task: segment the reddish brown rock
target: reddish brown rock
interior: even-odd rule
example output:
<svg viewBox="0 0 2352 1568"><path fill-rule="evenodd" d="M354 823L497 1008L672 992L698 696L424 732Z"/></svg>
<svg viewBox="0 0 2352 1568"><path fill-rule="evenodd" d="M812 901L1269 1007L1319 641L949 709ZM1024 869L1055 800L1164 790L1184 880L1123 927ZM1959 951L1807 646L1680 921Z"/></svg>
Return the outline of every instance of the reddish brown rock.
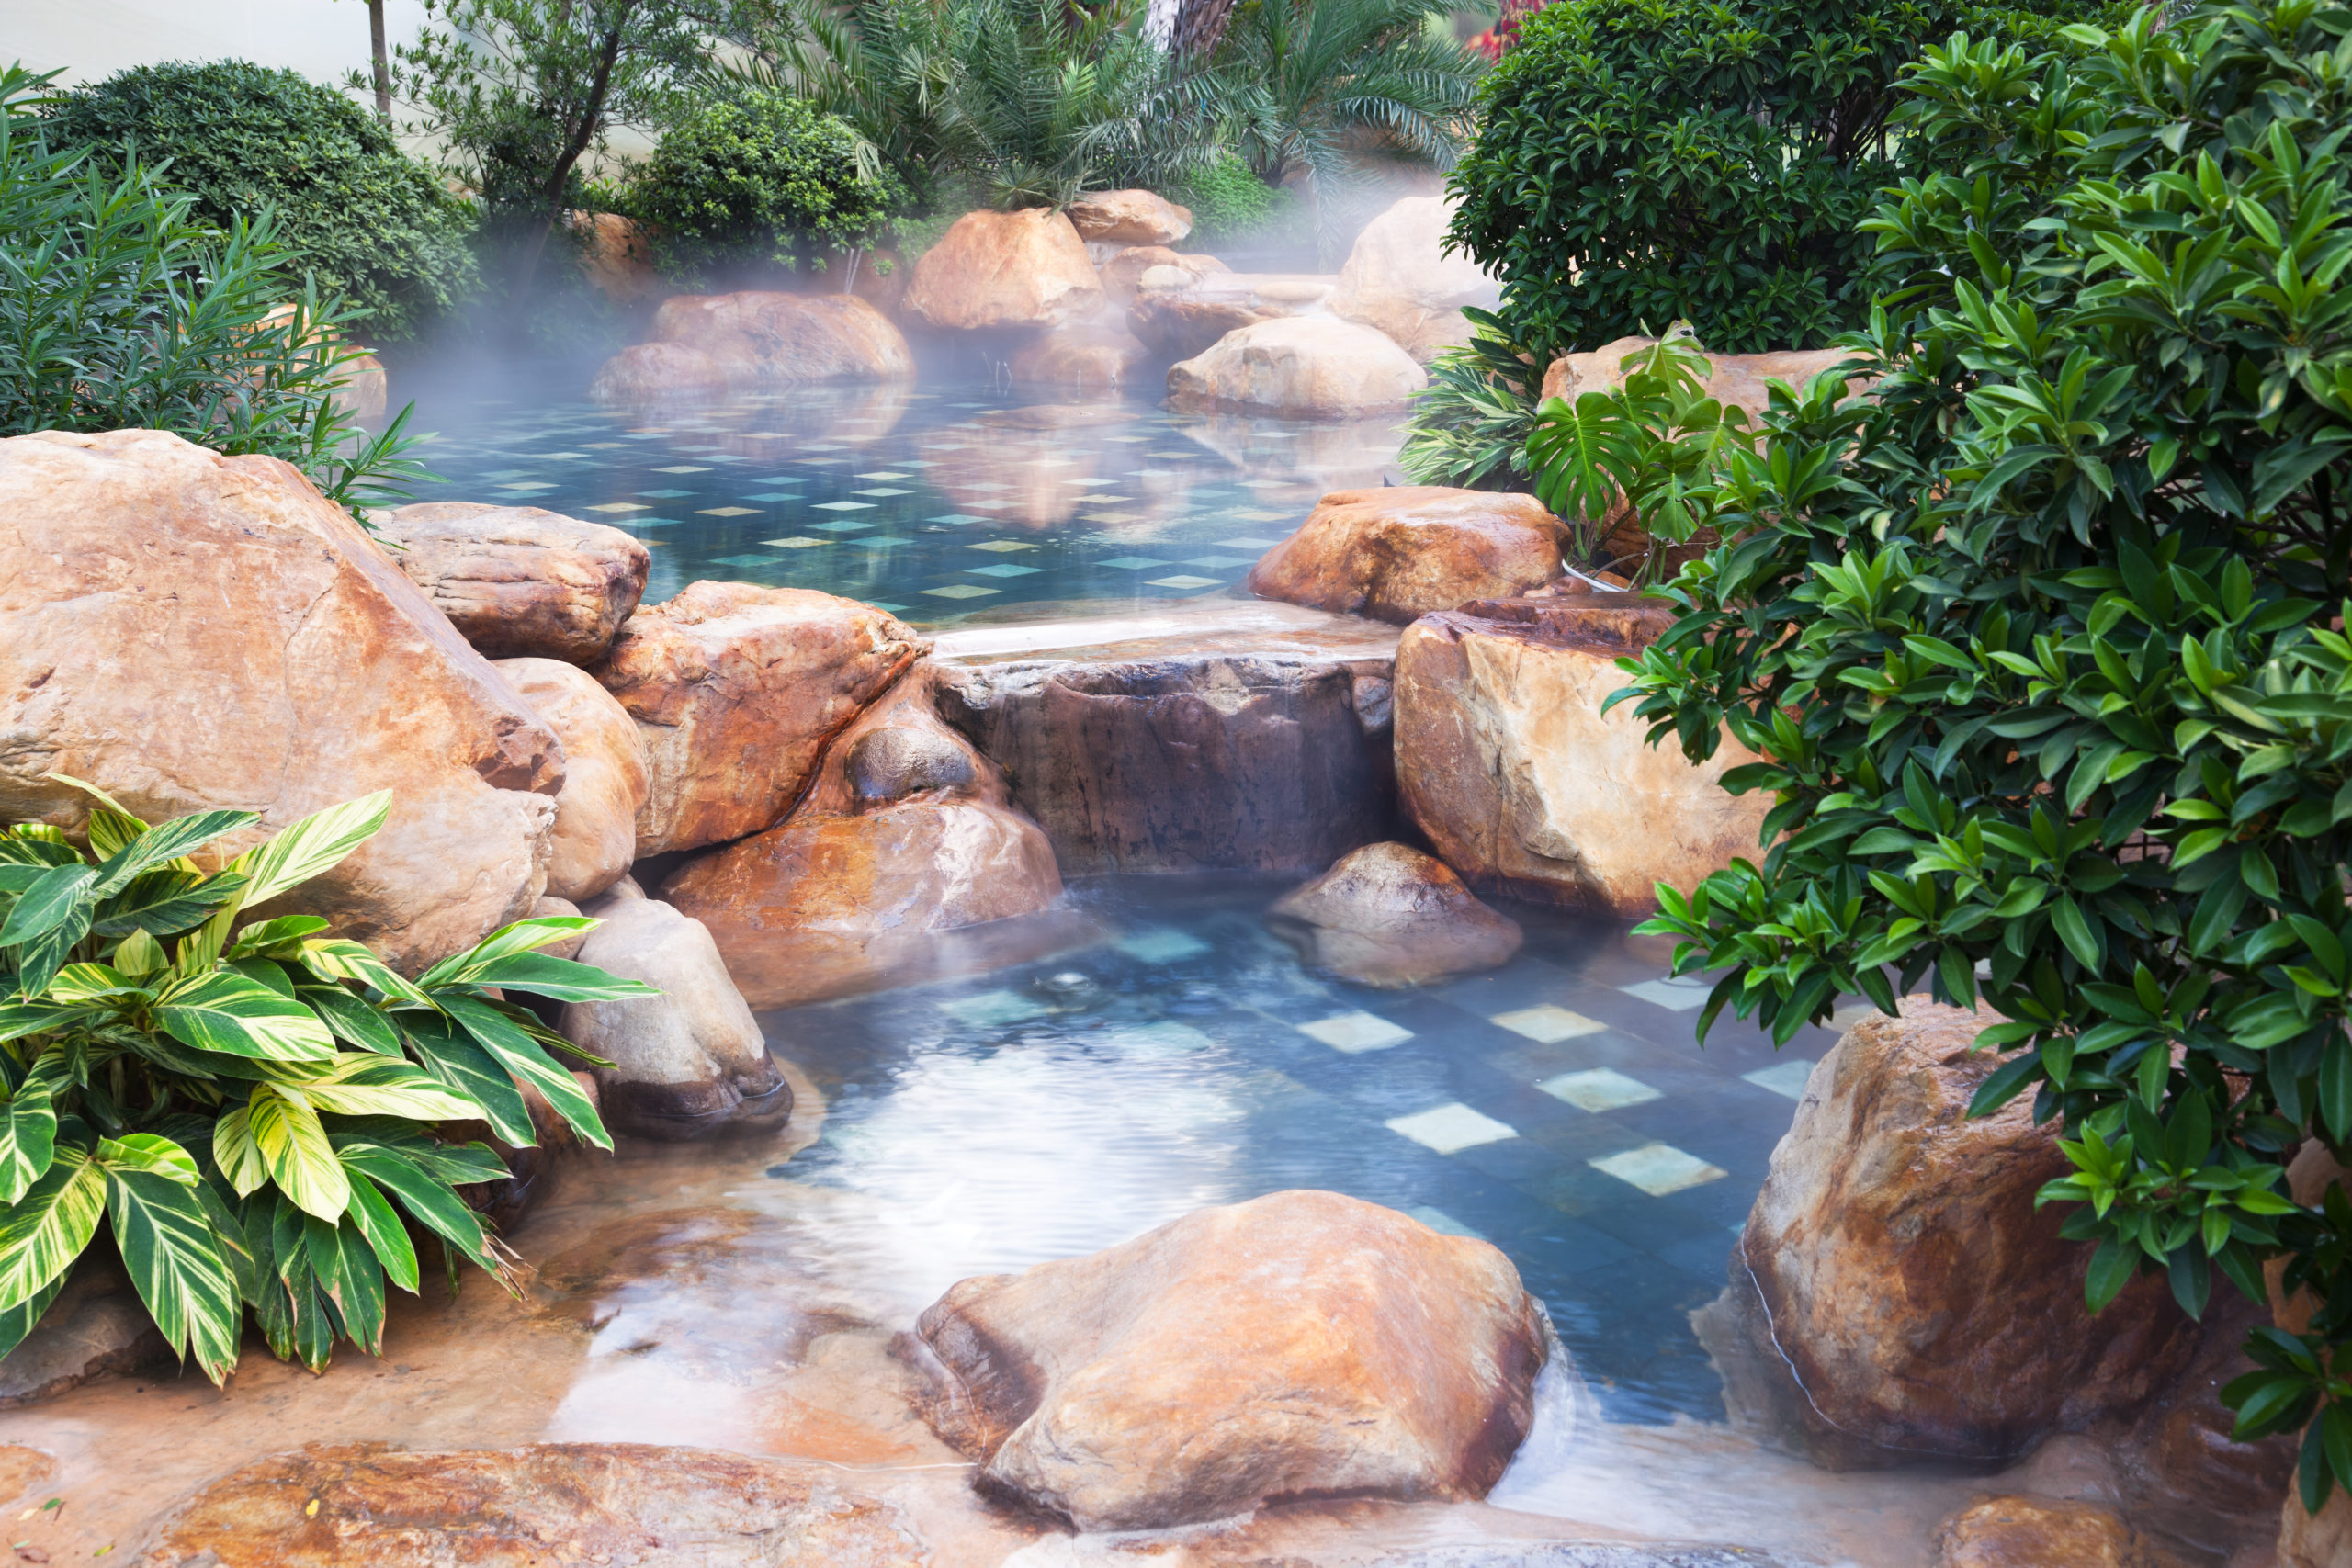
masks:
<svg viewBox="0 0 2352 1568"><path fill-rule="evenodd" d="M660 997L565 1004L558 1026L568 1039L612 1065L593 1068L606 1124L617 1130L662 1138L695 1137L735 1121L781 1118L791 1111L792 1095L706 927L665 902L616 893L592 902L582 911L605 923L586 934L578 961L659 987Z"/></svg>
<svg viewBox="0 0 2352 1568"><path fill-rule="evenodd" d="M1146 271L1158 266L1170 266L1197 277L1231 271L1224 263L1209 255L1179 253L1160 245L1140 244L1123 248L1098 267L1099 278L1112 305L1123 310L1138 291L1138 281Z"/></svg>
<svg viewBox="0 0 2352 1568"><path fill-rule="evenodd" d="M1320 876L1286 895L1270 910L1270 920L1310 964L1360 984L1399 988L1499 966L1518 951L1523 936L1518 924L1478 900L1443 863L1406 845L1387 841L1351 851Z"/></svg>
<svg viewBox="0 0 2352 1568"><path fill-rule="evenodd" d="M1671 605L1629 594L1593 594L1544 600L1484 601L1414 622L1399 641L1396 679L1396 754L1401 803L1438 854L1473 886L1540 902L1630 916L1651 913L1660 881L1686 890L1737 856L1756 857L1769 795L1730 796L1718 783L1726 769L1755 759L1728 738L1709 763L1692 766L1671 742L1654 749L1629 703L1602 714L1601 704L1627 680L1614 660L1645 647L1673 623Z"/></svg>
<svg viewBox="0 0 2352 1568"><path fill-rule="evenodd" d="M559 794L547 877L547 894L560 900L593 898L627 874L635 857L636 824L650 795L649 765L644 739L628 711L591 676L574 666L545 658L495 660L495 666L560 741L566 760L566 778Z"/></svg>
<svg viewBox="0 0 2352 1568"><path fill-rule="evenodd" d="M534 657L586 664L600 659L641 598L650 558L644 545L620 530L529 506L506 507L468 502L429 502L402 506L374 517L376 530L403 570L477 649L492 659Z"/></svg>
<svg viewBox="0 0 2352 1568"><path fill-rule="evenodd" d="M1331 293L1334 280L1328 276L1283 274L1236 274L1202 257L1180 257L1136 270L1126 309L1128 326L1138 340L1164 355L1187 359L1203 354L1230 333L1265 321L1293 318L1317 308Z"/></svg>
<svg viewBox="0 0 2352 1568"><path fill-rule="evenodd" d="M385 788L394 793L387 827L349 859L299 889L298 904L404 966L422 967L522 915L540 895L563 760L555 738L378 546L287 464L261 457L226 457L163 432L125 431L92 435L47 433L0 441L0 818L82 826L88 797L44 775L58 772L96 784L150 821L219 807L261 812L261 827L220 843L227 855L311 812Z"/></svg>
<svg viewBox="0 0 2352 1568"><path fill-rule="evenodd" d="M1359 235L1341 271L1329 305L1334 314L1381 330L1424 365L1445 349L1468 343L1473 333L1463 308L1498 309L1500 286L1468 254L1447 251L1446 241L1455 202L1438 197L1407 197L1373 220Z"/></svg>
<svg viewBox="0 0 2352 1568"><path fill-rule="evenodd" d="M894 1505L846 1490L840 1472L715 1450L628 1444L543 1444L505 1451L408 1452L365 1444L311 1448L255 1461L211 1484L168 1518L142 1561L150 1568L544 1568L577 1562L609 1568L922 1568L932 1557L913 1526Z"/></svg>
<svg viewBox="0 0 2352 1568"><path fill-rule="evenodd" d="M959 330L1054 327L1092 314L1102 303L1102 290L1082 241L1069 218L1048 209L1028 209L1009 212L977 211L966 214L917 263L904 301L906 309L933 327Z"/></svg>
<svg viewBox="0 0 2352 1568"><path fill-rule="evenodd" d="M2030 1098L1973 1121L1966 1106L1998 1058L1972 1049L1977 1032L1996 1019L1907 997L1901 1019L1874 1016L1850 1030L1814 1069L1792 1129L1778 1147L1732 1263L1725 1328L1712 1336L1718 1359L1744 1359L1747 1369L1733 1378L1735 1399L1796 1436L1816 1461L1841 1469L1917 1462L1924 1459L2002 1460L2027 1451L2048 1434L2135 1412L2180 1376L2199 1338L2159 1276L2141 1277L2097 1315L2084 1303L2084 1276L2093 1248L2060 1238L2061 1210L2033 1204L2041 1186L2072 1168L2057 1146L2056 1127L2033 1123Z"/></svg>
<svg viewBox="0 0 2352 1568"><path fill-rule="evenodd" d="M1374 330L1329 316L1266 321L1227 333L1201 354L1170 367L1167 407L1178 412L1223 412L1299 419L1340 419L1404 412L1413 395L1427 386L1427 375L1398 344Z"/></svg>
<svg viewBox="0 0 2352 1568"><path fill-rule="evenodd" d="M1069 1517L1081 1530L1152 1529L1230 1517L1278 1498L1316 1495L1464 1500L1481 1497L1500 1475L1532 1419L1532 1383L1547 1355L1544 1324L1509 1260L1488 1243L1437 1234L1407 1216L1331 1192L1292 1191L1195 1213L1096 1255L960 1282L922 1314L916 1333L949 1374L936 1425L950 1442L983 1463L978 1486Z"/></svg>
<svg viewBox="0 0 2352 1568"><path fill-rule="evenodd" d="M2089 1503L2020 1496L1999 1496L1982 1501L1945 1520L1939 1532L1939 1568L2155 1568L2133 1529L2114 1510Z"/></svg>
<svg viewBox="0 0 2352 1568"><path fill-rule="evenodd" d="M1148 372L1151 353L1131 334L1119 316L1105 311L1083 322L1075 322L1043 333L1013 353L1008 367L1015 389L1111 389L1136 384Z"/></svg>
<svg viewBox="0 0 2352 1568"><path fill-rule="evenodd" d="M590 393L600 401L626 403L668 397L706 396L729 389L907 379L914 373L911 352L899 330L876 308L853 293L797 294L749 291L714 296L675 296L664 301L654 317L652 342L626 349L601 367Z"/></svg>
<svg viewBox="0 0 2352 1568"><path fill-rule="evenodd" d="M1407 624L1430 612L1455 609L1474 599L1510 597L1561 578L1564 526L1532 496L1426 486L1397 486L1328 492L1296 532L1267 552L1251 570L1247 585L1262 597Z"/></svg>
<svg viewBox="0 0 2352 1568"><path fill-rule="evenodd" d="M650 240L642 225L617 213L576 211L567 213L567 222L580 241L579 264L587 281L613 305L629 306L661 290L661 283L654 267Z"/></svg>
<svg viewBox="0 0 2352 1568"><path fill-rule="evenodd" d="M607 658L592 671L642 727L650 764L650 794L639 825L638 856L720 842L762 830L780 820L827 743L928 650L929 644L891 616L852 601L808 591L703 581L630 617Z"/></svg>
<svg viewBox="0 0 2352 1568"><path fill-rule="evenodd" d="M1194 224L1191 210L1146 189L1129 189L1091 193L1071 203L1065 211L1081 241L1139 246L1164 246L1184 239Z"/></svg>
<svg viewBox="0 0 2352 1568"><path fill-rule="evenodd" d="M1069 942L1074 921L1042 919L1063 891L1051 846L1035 823L1007 806L1001 775L930 709L928 671L917 670L835 742L790 818L776 828L687 863L666 882L662 896L709 929L738 987L755 1009L782 1008L933 977L1029 961Z"/></svg>

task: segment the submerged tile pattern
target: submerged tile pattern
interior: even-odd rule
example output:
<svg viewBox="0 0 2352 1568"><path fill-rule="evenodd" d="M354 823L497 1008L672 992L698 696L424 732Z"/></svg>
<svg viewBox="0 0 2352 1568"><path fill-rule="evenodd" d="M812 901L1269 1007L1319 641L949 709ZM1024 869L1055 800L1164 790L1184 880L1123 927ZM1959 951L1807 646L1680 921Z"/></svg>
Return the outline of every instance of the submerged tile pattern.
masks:
<svg viewBox="0 0 2352 1568"><path fill-rule="evenodd" d="M1224 876L1097 879L1071 892L1107 929L1101 943L1019 969L769 1015L762 1021L825 1089L831 1110L819 1145L771 1173L888 1197L997 1249L956 1264L986 1272L1103 1247L1194 1207L1301 1186L1347 1191L1502 1247L1540 1298L1613 1420L1721 1419L1721 1388L1687 1317L1723 1290L1730 1251L1809 1069L1834 1037L1808 1028L1781 1054L1753 1026L1726 1017L1696 1046L1691 1013L1651 999L1665 982L1669 941L1630 937L1617 925L1514 906L1529 941L1505 969L1420 990L1377 991L1309 975L1263 925L1263 910L1287 884Z"/></svg>
<svg viewBox="0 0 2352 1568"><path fill-rule="evenodd" d="M472 386L403 388L419 400L414 427L435 433L420 454L442 480L415 487L418 501L502 500L596 519L642 536L662 529L645 599L656 604L696 578L712 576L913 605L931 621L1023 602L1150 603L1228 590L1333 485L1374 482L1396 451L1384 425L1366 426L1343 478L1314 479L1301 467L1299 433L1276 422L1171 415L1138 397L1126 424L1032 431L985 423L979 416L1032 400L986 393L838 388L744 395L713 405L627 412L580 401L494 400ZM818 541L856 534L857 550L817 550ZM1006 558L994 568L967 548Z"/></svg>

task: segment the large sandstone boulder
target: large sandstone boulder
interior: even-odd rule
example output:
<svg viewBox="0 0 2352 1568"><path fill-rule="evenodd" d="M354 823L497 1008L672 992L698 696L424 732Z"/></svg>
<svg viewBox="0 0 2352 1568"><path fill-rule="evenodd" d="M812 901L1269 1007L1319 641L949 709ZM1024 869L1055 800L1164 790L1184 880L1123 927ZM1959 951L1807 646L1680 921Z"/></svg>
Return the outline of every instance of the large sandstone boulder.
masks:
<svg viewBox="0 0 2352 1568"><path fill-rule="evenodd" d="M495 660L495 667L562 743L567 773L558 796L546 887L551 898L577 901L599 895L628 873L635 858L636 827L650 795L650 767L644 738L626 708L589 674L572 665L546 658Z"/></svg>
<svg viewBox="0 0 2352 1568"><path fill-rule="evenodd" d="M428 502L403 506L373 517L374 527L405 572L477 649L492 659L537 656L586 665L601 658L641 598L650 562L647 547L621 530L528 506L507 507L469 502Z"/></svg>
<svg viewBox="0 0 2352 1568"><path fill-rule="evenodd" d="M1317 871L1351 848L1388 836L1390 807L1386 750L1388 660L1312 652L1204 650L1098 661L1051 658L942 668L940 712L1012 777L1014 802L1044 827L1064 874L1232 868Z"/></svg>
<svg viewBox="0 0 2352 1568"><path fill-rule="evenodd" d="M943 1436L983 1464L976 1484L1097 1530L1162 1528L1234 1517L1274 1499L1303 1495L1474 1500L1492 1487L1531 1426L1534 1379L1546 1359L1547 1327L1508 1258L1487 1242L1441 1235L1396 1212L1329 1192L1290 1191L1193 1213L1097 1255L959 1282L921 1316L917 1334L947 1371L953 1393L938 1416Z"/></svg>
<svg viewBox="0 0 2352 1568"><path fill-rule="evenodd" d="M1066 210L1069 220L1083 242L1134 246L1165 246L1184 239L1191 232L1193 221L1191 210L1146 189L1129 189L1091 193L1071 203Z"/></svg>
<svg viewBox="0 0 2352 1568"><path fill-rule="evenodd" d="M1084 244L1069 217L1045 208L1007 212L976 211L966 214L917 262L904 301L905 308L930 325L942 329L1049 328L1092 314L1102 304L1102 290Z"/></svg>
<svg viewBox="0 0 2352 1568"><path fill-rule="evenodd" d="M792 816L778 827L689 862L667 880L662 896L708 928L737 984L755 1009L783 1008L936 976L1029 961L1068 942L1070 920L1040 919L1063 891L1051 846L1035 823L1008 807L1000 773L930 709L927 672L918 669L836 741Z"/></svg>
<svg viewBox="0 0 2352 1568"><path fill-rule="evenodd" d="M1296 532L1267 552L1253 568L1247 581L1251 592L1264 597L1406 624L1431 612L1455 609L1471 600L1509 597L1560 579L1565 527L1533 496L1437 487L1400 486L1336 491L1326 494Z"/></svg>
<svg viewBox="0 0 2352 1568"><path fill-rule="evenodd" d="M2014 1495L1987 1498L1949 1517L1939 1529L1938 1568L2159 1568L2131 1525L2112 1509L2096 1504Z"/></svg>
<svg viewBox="0 0 2352 1568"><path fill-rule="evenodd" d="M789 807L826 744L927 651L929 645L896 618L854 602L809 591L702 581L630 617L607 658L592 671L642 727L650 763L650 794L638 828L638 856L697 847L755 833L775 823Z"/></svg>
<svg viewBox="0 0 2352 1568"><path fill-rule="evenodd" d="M606 1568L920 1568L932 1555L915 1527L896 1505L844 1488L841 1471L705 1449L626 1444L543 1444L505 1451L414 1452L372 1444L312 1447L256 1461L206 1487L167 1518L141 1561L149 1568L544 1568L582 1562Z"/></svg>
<svg viewBox="0 0 2352 1568"><path fill-rule="evenodd" d="M425 965L523 915L541 894L563 762L557 739L379 547L286 463L260 457L226 457L163 432L131 430L93 435L45 433L0 441L0 820L39 819L78 829L89 799L51 773L92 782L151 821L217 807L258 811L261 826L220 846L228 854L311 812L381 789L394 794L386 828L351 857L298 889L287 909L322 915L404 969Z"/></svg>
<svg viewBox="0 0 2352 1568"><path fill-rule="evenodd" d="M1725 770L1755 759L1728 738L1710 762L1693 766L1672 743L1651 748L1630 703L1602 714L1602 703L1627 680L1614 660L1639 652L1673 623L1672 606L1630 594L1592 594L1557 599L1477 602L1461 611L1428 615L1408 628L1399 643L1396 678L1396 751L1401 803L1439 855L1473 886L1557 906L1633 916L1652 912L1659 881L1686 889L1738 856L1757 857L1768 795L1729 795L1719 784Z"/></svg>
<svg viewBox="0 0 2352 1568"><path fill-rule="evenodd" d="M655 314L652 342L625 349L601 367L590 393L600 401L627 403L674 396L705 396L717 389L906 379L915 372L911 352L899 329L876 309L856 295L749 291L714 296L676 296L665 300Z"/></svg>
<svg viewBox="0 0 2352 1568"><path fill-rule="evenodd" d="M2061 1239L2061 1209L2034 1207L2041 1185L2070 1171L2054 1126L2034 1124L2030 1096L1986 1118L1969 1119L1966 1107L1998 1058L1972 1049L1977 1033L1997 1018L1910 997L1900 1019L1873 1016L1849 1031L1814 1068L1790 1133L1780 1143L1731 1264L1731 1280L1709 1341L1730 1375L1735 1403L1836 1469L1912 1463L1929 1458L1995 1461L2022 1453L2053 1432L2133 1412L2179 1377L2199 1339L2159 1276L2143 1276L2097 1315L2083 1301L2091 1247Z"/></svg>
<svg viewBox="0 0 2352 1568"><path fill-rule="evenodd" d="M1270 321L1292 319L1318 311L1333 291L1334 280L1327 276L1283 274L1237 274L1200 257L1181 257L1173 262L1155 265L1136 273L1133 290L1125 302L1128 325L1137 339L1161 354L1187 359L1202 355L1230 333Z"/></svg>
<svg viewBox="0 0 2352 1568"><path fill-rule="evenodd" d="M582 912L605 922L586 935L577 961L660 987L661 997L565 1004L558 1026L566 1038L614 1066L594 1068L604 1118L613 1128L668 1138L697 1136L730 1121L784 1116L792 1108L792 1092L767 1052L763 1035L734 984L707 928L667 904L622 892L594 901Z"/></svg>
<svg viewBox="0 0 2352 1568"><path fill-rule="evenodd" d="M1405 411L1412 395L1427 386L1427 375L1394 341L1369 328L1330 318L1297 318L1264 321L1228 333L1201 355L1170 367L1168 408L1182 412L1219 411L1302 419L1338 419Z"/></svg>
<svg viewBox="0 0 2352 1568"><path fill-rule="evenodd" d="M1448 254L1444 243L1455 203L1439 197L1408 197L1379 215L1362 231L1343 266L1329 308L1338 316L1378 329L1425 365L1444 349L1469 343L1473 333L1464 307L1495 310L1500 304L1499 284L1465 253Z"/></svg>
<svg viewBox="0 0 2352 1568"><path fill-rule="evenodd" d="M1321 875L1286 895L1270 909L1270 920L1310 964L1360 984L1399 988L1496 967L1508 961L1522 944L1520 926L1478 900L1443 863L1402 843L1384 842L1351 851Z"/></svg>
<svg viewBox="0 0 2352 1568"><path fill-rule="evenodd" d="M578 262L584 278L613 305L628 307L660 291L662 285L653 263L650 242L643 224L616 213L573 210L566 214L567 224L579 241Z"/></svg>
<svg viewBox="0 0 2352 1568"><path fill-rule="evenodd" d="M1008 367L1015 389L1113 389L1139 384L1149 373L1151 352L1133 336L1119 315L1106 310L1086 321L1068 324L1042 333L1015 351Z"/></svg>
<svg viewBox="0 0 2352 1568"><path fill-rule="evenodd" d="M1216 258L1204 254L1179 253L1159 245L1140 244L1124 247L1098 266L1098 276L1111 305L1123 310L1137 292L1141 276L1154 267L1170 266L1197 278L1216 273L1228 273L1231 269Z"/></svg>

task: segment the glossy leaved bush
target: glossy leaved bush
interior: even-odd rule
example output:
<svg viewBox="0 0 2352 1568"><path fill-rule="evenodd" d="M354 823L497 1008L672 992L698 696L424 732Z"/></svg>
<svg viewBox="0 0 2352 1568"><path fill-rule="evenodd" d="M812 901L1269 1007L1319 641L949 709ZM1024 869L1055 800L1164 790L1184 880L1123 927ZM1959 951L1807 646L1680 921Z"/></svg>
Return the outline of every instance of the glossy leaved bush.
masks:
<svg viewBox="0 0 2352 1568"><path fill-rule="evenodd" d="M0 828L0 1355L21 1343L104 1229L164 1338L217 1382L233 1368L248 1306L276 1354L322 1369L337 1338L379 1350L388 1286L419 1290L418 1233L437 1239L454 1282L460 1258L503 1278L500 1247L456 1189L508 1174L488 1145L436 1137L437 1123L481 1122L515 1146L537 1142L524 1091L537 1091L583 1140L611 1146L592 1102L549 1050L581 1054L504 996L520 991L572 1001L656 995L651 987L535 951L596 924L580 917L514 923L408 980L314 917L240 918L334 866L376 832L390 806L389 791L312 814L208 873L191 857L211 841L254 826L254 813L215 810L149 826L87 784L94 798L85 848L45 823Z"/></svg>
<svg viewBox="0 0 2352 1568"><path fill-rule="evenodd" d="M635 168L628 186L628 210L650 227L658 265L664 276L684 283L707 284L712 276L741 272L822 273L831 257L870 244L906 194L887 164L870 175L860 166L857 135L847 123L773 88L738 86L729 96L697 98L668 125L655 152Z"/></svg>
<svg viewBox="0 0 2352 1568"><path fill-rule="evenodd" d="M293 463L329 499L355 512L395 498L420 466L407 457L406 411L370 436L335 399L349 361L363 352L345 341L352 309L306 279L268 214L218 228L197 216L195 196L176 189L135 156L107 163L85 143L55 144L44 111L53 105L51 78L11 65L0 70L0 437L44 430L164 429L232 456L264 454Z"/></svg>
<svg viewBox="0 0 2352 1568"><path fill-rule="evenodd" d="M1539 363L1685 319L1711 353L1745 353L1815 346L1861 321L1869 296L1859 285L1871 245L1857 228L1883 187L1917 168L1933 149L1889 130L1897 75L1922 47L1961 29L2021 36L2048 31L2051 14L2090 15L2088 0L2037 0L2000 8L1964 0L1767 0L1742 6L1658 0L1559 0L1525 19L1520 39L1484 81L1478 136L1449 183L1461 200L1452 237L1502 281L1511 335L1535 351Z"/></svg>
<svg viewBox="0 0 2352 1568"><path fill-rule="evenodd" d="M2072 29L2046 54L1958 37L1909 72L1896 132L1934 156L1867 219L1881 289L1849 367L1883 378L1860 400L1834 374L1774 398L1753 447L1731 443L1685 498L1723 539L1669 587L1687 613L1631 670L1635 709L1695 759L1713 751L1723 727L1767 759L1727 773L1727 786L1775 794L1762 855L1663 898L1654 929L1683 937L1678 966L1723 974L1701 1018L1755 1013L1782 1040L1853 992L1888 1009L1911 986L2001 1014L1979 1043L2002 1056L1974 1105L1980 1114L2028 1093L2040 1118L2058 1119L2076 1173L2044 1190L2091 1256L2089 1297L2103 1304L2137 1271L2163 1270L2184 1307L2203 1313L2217 1273L2259 1301L2267 1259L2319 1303L2306 1333L2264 1328L2248 1346L2260 1368L2225 1390L2244 1436L2304 1427L2301 1490L2311 1508L2352 1479L2352 1203L2296 1204L2283 1190L2282 1166L2309 1139L2352 1156L2352 174L2339 147L2352 123L2352 8L2310 0L2261 0Z"/></svg>
<svg viewBox="0 0 2352 1568"><path fill-rule="evenodd" d="M65 96L51 113L51 141L91 146L94 164L119 175L127 152L151 166L169 164L164 177L194 197L193 217L220 231L268 209L295 271L315 276L322 292L345 299L355 324L371 344L414 339L446 317L478 286L472 251L473 209L448 190L429 166L402 153L387 127L352 100L290 70L221 61L136 67Z"/></svg>

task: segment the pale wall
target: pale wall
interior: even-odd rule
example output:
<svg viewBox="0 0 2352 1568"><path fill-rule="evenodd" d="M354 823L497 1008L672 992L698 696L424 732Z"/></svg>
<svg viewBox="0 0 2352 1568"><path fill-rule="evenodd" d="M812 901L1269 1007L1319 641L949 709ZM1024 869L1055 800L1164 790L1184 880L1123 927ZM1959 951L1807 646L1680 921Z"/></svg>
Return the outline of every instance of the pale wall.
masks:
<svg viewBox="0 0 2352 1568"><path fill-rule="evenodd" d="M0 0L0 62L16 58L36 71L64 67L66 84L101 79L126 67L173 61L247 60L270 66L291 67L320 82L339 85L348 71L366 68L369 58L368 14L365 0ZM392 45L413 39L424 19L419 0L386 0L387 39Z"/></svg>

